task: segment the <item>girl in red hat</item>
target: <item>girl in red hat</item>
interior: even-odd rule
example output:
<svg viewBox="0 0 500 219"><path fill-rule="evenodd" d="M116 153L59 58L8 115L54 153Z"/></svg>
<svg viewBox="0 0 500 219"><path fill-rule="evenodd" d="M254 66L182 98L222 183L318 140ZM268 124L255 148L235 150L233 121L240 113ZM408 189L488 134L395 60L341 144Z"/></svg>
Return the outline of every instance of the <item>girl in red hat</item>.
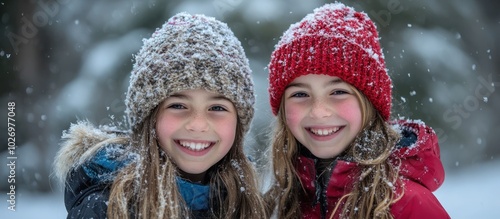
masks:
<svg viewBox="0 0 500 219"><path fill-rule="evenodd" d="M440 159L438 141L433 130L420 121L390 121L392 83L387 71L376 28L368 16L340 3L333 3L319 8L291 27L285 32L272 55L269 67L269 90L272 110L278 119L272 145L272 154L274 181L266 195L271 210L279 218L448 218L448 214L432 193L444 182L444 171Z"/></svg>

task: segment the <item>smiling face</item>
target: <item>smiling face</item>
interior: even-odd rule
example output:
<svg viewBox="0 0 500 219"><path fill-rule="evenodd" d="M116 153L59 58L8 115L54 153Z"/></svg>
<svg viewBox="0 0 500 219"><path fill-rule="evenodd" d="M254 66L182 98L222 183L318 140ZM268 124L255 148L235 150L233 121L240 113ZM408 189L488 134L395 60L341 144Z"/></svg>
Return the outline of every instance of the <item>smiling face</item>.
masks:
<svg viewBox="0 0 500 219"><path fill-rule="evenodd" d="M156 130L158 141L161 147L185 175L198 178L192 181L199 181L200 175L204 175L207 170L223 158L231 148L235 140L237 121L237 112L232 102L220 95L203 90L189 90L176 93L165 99L161 104L157 115Z"/></svg>
<svg viewBox="0 0 500 219"><path fill-rule="evenodd" d="M360 131L362 127L362 115L359 101L352 87L337 77L322 75L310 74L297 78L288 85L283 96L285 115L287 125L292 133L298 141L308 149L316 157L324 159L336 157L344 151Z"/></svg>

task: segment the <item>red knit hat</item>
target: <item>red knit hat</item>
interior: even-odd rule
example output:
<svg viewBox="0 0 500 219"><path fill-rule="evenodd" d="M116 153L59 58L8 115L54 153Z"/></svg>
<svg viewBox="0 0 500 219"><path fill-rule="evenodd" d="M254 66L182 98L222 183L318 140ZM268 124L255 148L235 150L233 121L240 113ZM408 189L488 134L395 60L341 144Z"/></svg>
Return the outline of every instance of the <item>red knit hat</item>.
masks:
<svg viewBox="0 0 500 219"><path fill-rule="evenodd" d="M315 9L313 13L308 15L299 22L290 26L281 38L272 54L269 66L269 85L270 101L273 113L277 115L283 93L287 85L299 76L310 74L324 74L338 77L355 87L364 94L379 112L385 120L389 120L391 107L391 93L392 83L385 67L384 57L380 47L378 34L374 24L365 13L357 12L352 8L339 3L332 3Z"/></svg>

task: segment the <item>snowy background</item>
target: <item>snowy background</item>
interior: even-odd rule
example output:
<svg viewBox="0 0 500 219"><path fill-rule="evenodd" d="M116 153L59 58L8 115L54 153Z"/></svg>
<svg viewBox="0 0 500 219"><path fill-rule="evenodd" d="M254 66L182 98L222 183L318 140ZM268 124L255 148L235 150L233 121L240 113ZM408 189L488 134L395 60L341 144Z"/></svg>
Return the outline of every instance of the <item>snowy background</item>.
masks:
<svg viewBox="0 0 500 219"><path fill-rule="evenodd" d="M227 23L241 41L250 60L257 92L256 116L247 143L247 152L255 157L259 157L267 144L272 119L267 94L267 66L270 55L284 30L327 1L279 0L272 1L260 0L175 0L171 1L149 0L108 1L42 0L30 0L10 1L0 0L0 104L0 130L7 130L7 102L15 102L16 138L16 212L8 211L8 175L7 144L1 144L0 153L0 218L66 218L61 187L52 177L52 164L63 130L78 119L86 119L98 125L122 122L124 107L123 101L128 84L133 54L137 52L142 44L141 39L148 37L170 17L182 11L209 15ZM369 1L340 1L370 15L378 27L388 69L394 83L394 116L422 120L435 129L440 140L442 159L447 174L444 184L435 194L453 218L500 218L500 146L499 124L500 98L498 93L500 65L499 55L500 15L497 10L500 6L500 2L491 0L455 2L451 1L373 0ZM0 142L7 142L7 131L0 133Z"/></svg>

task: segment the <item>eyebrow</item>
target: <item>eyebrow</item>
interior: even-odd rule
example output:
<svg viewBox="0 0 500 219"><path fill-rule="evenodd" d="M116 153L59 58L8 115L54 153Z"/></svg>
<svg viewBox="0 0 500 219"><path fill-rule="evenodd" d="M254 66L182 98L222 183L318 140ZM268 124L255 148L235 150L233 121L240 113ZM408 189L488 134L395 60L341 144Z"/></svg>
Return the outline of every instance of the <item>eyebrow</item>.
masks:
<svg viewBox="0 0 500 219"><path fill-rule="evenodd" d="M232 102L229 100L229 99L222 95L218 95L210 97L210 100L224 100Z"/></svg>
<svg viewBox="0 0 500 219"><path fill-rule="evenodd" d="M230 101L229 99L222 95L216 94L214 94L210 96L208 100L225 100ZM169 97L175 98L184 99L192 99L189 96L181 94L173 94Z"/></svg>
<svg viewBox="0 0 500 219"><path fill-rule="evenodd" d="M312 87L308 84L304 83L293 82L284 88L286 89L290 87L308 87L306 88ZM334 85L338 84L345 83L344 81L339 78L336 78L331 80L324 84L327 85Z"/></svg>

